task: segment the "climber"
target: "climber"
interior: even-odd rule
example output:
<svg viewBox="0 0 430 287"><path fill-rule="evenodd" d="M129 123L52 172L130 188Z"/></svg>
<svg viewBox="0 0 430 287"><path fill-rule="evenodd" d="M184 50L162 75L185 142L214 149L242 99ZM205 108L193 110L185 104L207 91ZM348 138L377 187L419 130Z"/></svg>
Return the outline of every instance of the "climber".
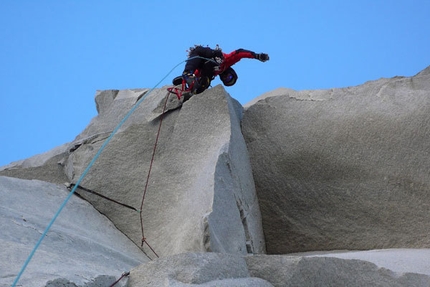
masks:
<svg viewBox="0 0 430 287"><path fill-rule="evenodd" d="M263 62L269 60L269 55L264 53L255 53L255 52L243 49L238 49L228 54L223 53L218 45L213 49L199 45L195 45L194 47L190 48L187 62L184 69L182 76L186 83L188 90L191 90L192 94L199 94L209 87L212 80L218 75L225 86L231 86L236 83L238 76L231 66L244 58L258 59Z"/></svg>

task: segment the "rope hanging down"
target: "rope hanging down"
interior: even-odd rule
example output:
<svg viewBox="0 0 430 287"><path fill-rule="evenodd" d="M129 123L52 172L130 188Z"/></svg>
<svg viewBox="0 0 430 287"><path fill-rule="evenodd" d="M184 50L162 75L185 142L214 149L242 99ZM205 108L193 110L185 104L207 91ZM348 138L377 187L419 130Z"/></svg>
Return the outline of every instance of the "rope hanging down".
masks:
<svg viewBox="0 0 430 287"><path fill-rule="evenodd" d="M110 285L109 287L113 287L118 283L125 277L129 276L130 274L130 272L126 271L128 272L123 272L120 278Z"/></svg>
<svg viewBox="0 0 430 287"><path fill-rule="evenodd" d="M156 150L158 143L160 133L163 120L170 92L168 92L166 96L166 99L164 104L162 113L160 117L160 121L157 133L155 142L151 159L149 168L145 185L141 203L140 210L140 220L142 237L141 248L145 242L146 244L156 256L157 258L159 257L155 250L150 246L145 237L144 234L143 213L142 215L143 210L143 206L148 187L150 175L151 173L155 155Z"/></svg>
<svg viewBox="0 0 430 287"><path fill-rule="evenodd" d="M35 245L12 284L12 287L15 287L20 279L37 250L40 246L43 240L62 211L67 203L73 195L78 187L81 183L102 152L113 137L121 127L128 119L134 112L137 108L151 92L173 72L178 66L191 59L191 58L179 63L172 68L158 83L140 98L114 129L108 138L104 142L96 154L90 162L87 167L81 175L68 195L60 206L58 210L53 217Z"/></svg>
<svg viewBox="0 0 430 287"><path fill-rule="evenodd" d="M22 267L11 286L15 287L19 280L23 274L34 255L54 223L67 203L76 191L87 174L109 142L121 127L128 119L134 112L141 103L145 100L147 96L161 84L177 67L185 62L195 58L199 58L204 59L208 61L212 61L214 60L203 57L198 56L194 56L187 59L178 63L152 88L142 96L124 117L114 129L109 136L104 142L96 154L90 162L77 181L77 182L73 184L73 187L68 195L60 206L58 210L55 214L42 234L27 258ZM141 218L142 238L142 247L145 242L158 258L158 256L149 244L144 237L143 230L143 222ZM146 183L141 205L140 214L142 213L143 202L145 197L147 188L147 184ZM160 120L159 133L161 128L162 116ZM165 105L163 109L163 114L167 103L167 96ZM155 144L153 157L154 157L155 151L156 146ZM157 134L156 144L157 144L158 140L158 136ZM150 172L148 172L148 180L149 178ZM153 158L151 164L152 167Z"/></svg>
<svg viewBox="0 0 430 287"><path fill-rule="evenodd" d="M155 254L158 259L159 256L155 251L149 244L146 239L144 233L143 214L143 206L147 191L149 182L150 175L151 173L157 147L164 115L169 97L170 93L176 94L179 100L182 96L183 92L189 92L185 90L184 79L182 82L181 91L174 87L175 91L170 88L166 89L168 90L162 112L160 116L160 120L158 129L151 159L149 168L145 185L141 203L140 210L140 220L142 237L141 246L142 248L145 243L149 247L151 251ZM206 58L197 56L187 59L189 60L195 58L200 58L217 63L211 59Z"/></svg>

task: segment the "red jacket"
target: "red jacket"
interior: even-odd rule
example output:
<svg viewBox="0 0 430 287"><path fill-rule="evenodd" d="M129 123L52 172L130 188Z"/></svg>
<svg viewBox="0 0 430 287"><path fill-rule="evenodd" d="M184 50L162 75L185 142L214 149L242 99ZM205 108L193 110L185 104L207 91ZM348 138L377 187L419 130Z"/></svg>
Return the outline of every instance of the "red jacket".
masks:
<svg viewBox="0 0 430 287"><path fill-rule="evenodd" d="M223 53L219 50L215 50L208 47L198 46L192 50L189 56L192 60L188 60L184 70L184 72L188 72L206 76L211 79L216 76L220 74L233 65L239 61L244 58L256 58L256 54L255 52L243 49L238 49L228 54ZM216 57L223 57L223 60L219 68L217 69ZM205 60L210 58L212 61Z"/></svg>
<svg viewBox="0 0 430 287"><path fill-rule="evenodd" d="M256 55L255 52L243 49L239 49L227 54L223 53L224 59L221 65L220 66L220 71L215 73L217 74L216 75L220 74L228 68L232 66L244 58L248 58L255 59Z"/></svg>

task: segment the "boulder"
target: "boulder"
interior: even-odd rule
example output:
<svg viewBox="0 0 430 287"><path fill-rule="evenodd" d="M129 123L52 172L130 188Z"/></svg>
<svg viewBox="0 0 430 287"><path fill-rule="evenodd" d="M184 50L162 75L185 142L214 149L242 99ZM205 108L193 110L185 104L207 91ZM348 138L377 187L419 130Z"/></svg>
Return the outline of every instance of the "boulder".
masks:
<svg viewBox="0 0 430 287"><path fill-rule="evenodd" d="M139 214L99 197L80 193L99 210L113 221L115 225L135 242L140 245L145 237L144 249L152 258L190 251L205 251L241 253L264 253L264 240L261 225L261 218L246 147L240 128L242 106L230 97L220 85L190 99L180 107L175 107L176 96L167 94L165 89L156 90L149 94L131 117L118 131L103 151L81 185L140 210L145 193L142 214L144 230L143 235ZM105 107L106 113L101 113L78 138L79 145L68 158L66 167L68 177L75 182L95 155L114 126L130 107L130 103L126 104L117 96L109 107ZM171 110L160 117L160 108L166 101L166 95ZM137 102L139 95L123 92L126 101ZM161 119L162 123L154 158L152 158ZM97 99L103 99L100 94Z"/></svg>
<svg viewBox="0 0 430 287"><path fill-rule="evenodd" d="M103 282L112 284L120 277L123 272L149 260L137 246L119 231L115 227L108 219L97 211L87 202L73 195L52 226L19 279L17 286L88 286L103 286L95 284ZM38 241L57 211L68 195L68 191L64 186L36 180L26 180L8 177L0 176L0 222L2 229L0 236L0 286L11 286ZM69 285L59 285L59 282L68 282Z"/></svg>
<svg viewBox="0 0 430 287"><path fill-rule="evenodd" d="M149 94L147 89L98 91L96 97L98 116L94 118L83 132L54 159L51 152L37 157L46 159L35 161L31 166L19 164L6 166L0 173L11 176L49 180L42 174L53 166L59 169L62 176L55 175L54 182L61 180L76 183L90 166L80 185L118 202L131 206L133 210L77 188L76 191L110 219L118 229L139 245L143 244L144 251L152 258L190 251L207 251L237 253L265 253L265 246L259 207L246 146L241 132L240 123L243 111L242 106L228 95L222 86L217 86L184 102L172 94L168 94L166 88L152 90ZM118 124L134 109L127 120L115 131ZM158 133L158 141L154 158L152 157ZM108 138L109 143L104 145Z"/></svg>
<svg viewBox="0 0 430 287"><path fill-rule="evenodd" d="M430 75L427 69L412 77L397 77L367 82L360 86L316 91L296 91L289 89L279 89L261 96L245 107L242 129L248 148L261 210L267 250L268 254L281 254L317 250L362 250L392 248L430 248L430 237L428 233L430 227L429 196L430 180L428 174L430 163Z"/></svg>

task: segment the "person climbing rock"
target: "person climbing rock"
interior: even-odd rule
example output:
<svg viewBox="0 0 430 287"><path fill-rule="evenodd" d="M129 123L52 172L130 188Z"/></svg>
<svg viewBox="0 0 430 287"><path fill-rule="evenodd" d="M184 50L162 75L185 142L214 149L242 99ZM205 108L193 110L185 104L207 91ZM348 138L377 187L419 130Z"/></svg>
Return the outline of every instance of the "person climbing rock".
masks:
<svg viewBox="0 0 430 287"><path fill-rule="evenodd" d="M218 75L225 86L232 86L237 82L238 77L232 66L244 58L256 59L262 62L269 60L269 55L265 53L256 53L252 51L243 49L238 49L228 54L223 53L220 47L217 45L215 49L208 47L204 47L200 45L196 45L190 48L188 58L182 76L186 80L187 88L194 94L198 94L209 88L212 80Z"/></svg>

